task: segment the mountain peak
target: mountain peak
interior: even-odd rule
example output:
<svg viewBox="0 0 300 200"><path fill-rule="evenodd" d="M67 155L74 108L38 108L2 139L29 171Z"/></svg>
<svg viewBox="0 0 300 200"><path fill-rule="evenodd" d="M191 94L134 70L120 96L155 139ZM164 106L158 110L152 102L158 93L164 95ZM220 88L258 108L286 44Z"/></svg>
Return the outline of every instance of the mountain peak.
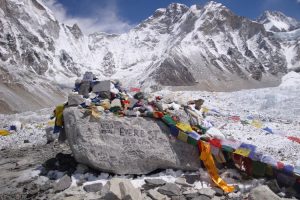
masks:
<svg viewBox="0 0 300 200"><path fill-rule="evenodd" d="M206 3L205 6L206 7L217 7L224 6L222 4L214 1L210 1Z"/></svg>
<svg viewBox="0 0 300 200"><path fill-rule="evenodd" d="M279 11L265 11L258 19L257 21L265 26L266 30L274 32L285 32L294 30L300 27L300 23L295 19L287 16L281 12Z"/></svg>
<svg viewBox="0 0 300 200"><path fill-rule="evenodd" d="M172 3L168 5L167 10L176 10L176 11L189 9L188 6L187 6L183 4L177 3Z"/></svg>
<svg viewBox="0 0 300 200"><path fill-rule="evenodd" d="M166 12L168 16L170 16L174 17L180 15L181 15L189 10L189 7L183 4L177 3L172 3L167 7Z"/></svg>

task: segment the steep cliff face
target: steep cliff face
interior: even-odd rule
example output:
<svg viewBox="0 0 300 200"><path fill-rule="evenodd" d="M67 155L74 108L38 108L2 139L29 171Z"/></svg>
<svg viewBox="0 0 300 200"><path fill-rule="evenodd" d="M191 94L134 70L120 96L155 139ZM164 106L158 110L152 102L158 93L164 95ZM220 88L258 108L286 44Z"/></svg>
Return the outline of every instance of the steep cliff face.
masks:
<svg viewBox="0 0 300 200"><path fill-rule="evenodd" d="M96 33L85 36L77 25L65 25L57 21L50 10L38 0L0 0L0 83L1 93L0 102L6 110L15 111L26 110L55 104L64 97L62 88L71 86L74 80L88 70L93 72L101 79L121 79L125 85L141 86L145 88L159 88L163 86L183 86L195 89L216 90L230 90L278 85L281 76L289 70L299 70L299 51L299 22L282 14L267 12L257 22L236 15L223 5L214 2L210 2L203 6L196 5L189 7L182 4L173 3L166 8L159 8L155 13L128 32L120 35L101 33ZM24 103L18 106L16 100Z"/></svg>

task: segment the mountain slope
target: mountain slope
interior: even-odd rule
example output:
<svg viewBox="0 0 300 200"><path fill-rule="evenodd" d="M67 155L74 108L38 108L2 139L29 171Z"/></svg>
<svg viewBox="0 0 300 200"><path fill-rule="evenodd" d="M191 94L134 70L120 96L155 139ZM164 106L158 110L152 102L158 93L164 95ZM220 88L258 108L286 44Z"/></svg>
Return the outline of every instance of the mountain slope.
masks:
<svg viewBox="0 0 300 200"><path fill-rule="evenodd" d="M300 28L300 24L297 20L290 17L285 16L283 13L276 11L265 11L258 19L257 21L265 26L266 30L271 31L278 32L282 32L291 31Z"/></svg>
<svg viewBox="0 0 300 200"><path fill-rule="evenodd" d="M89 35L84 35L76 24L72 26L64 25L57 21L50 10L38 0L0 0L0 83L1 93L0 102L3 112L26 110L55 104L64 98L63 88L71 86L76 78L80 76L87 70L94 72L100 79L120 79L127 86L138 86L155 90L168 86L190 89L217 90L223 91L279 85L281 76L290 68L294 69L299 63L295 58L299 49L299 39L297 35L288 40L278 39L284 37L268 31L263 22L256 22L236 15L223 5L214 2L210 2L203 6L196 5L189 7L182 4L173 3L166 8L159 8L155 13L128 32L120 35L101 33L96 33ZM18 107L17 101L25 101ZM290 34L290 32L281 32L277 34Z"/></svg>
<svg viewBox="0 0 300 200"><path fill-rule="evenodd" d="M274 12L266 11L257 21L265 26L266 30L272 32L272 37L276 39L281 45L281 50L286 58L288 70L300 72L300 22L295 19L286 16L280 12Z"/></svg>

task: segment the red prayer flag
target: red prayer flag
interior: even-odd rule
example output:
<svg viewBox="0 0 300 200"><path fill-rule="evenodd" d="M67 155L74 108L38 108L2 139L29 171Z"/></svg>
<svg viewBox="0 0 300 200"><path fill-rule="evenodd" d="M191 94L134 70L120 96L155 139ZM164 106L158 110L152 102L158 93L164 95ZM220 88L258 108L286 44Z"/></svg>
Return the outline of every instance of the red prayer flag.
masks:
<svg viewBox="0 0 300 200"><path fill-rule="evenodd" d="M130 88L130 91L133 92L140 92L142 90L139 88L135 88L134 87Z"/></svg>
<svg viewBox="0 0 300 200"><path fill-rule="evenodd" d="M286 137L290 140L291 140L300 144L300 138L299 138L292 136L291 136Z"/></svg>

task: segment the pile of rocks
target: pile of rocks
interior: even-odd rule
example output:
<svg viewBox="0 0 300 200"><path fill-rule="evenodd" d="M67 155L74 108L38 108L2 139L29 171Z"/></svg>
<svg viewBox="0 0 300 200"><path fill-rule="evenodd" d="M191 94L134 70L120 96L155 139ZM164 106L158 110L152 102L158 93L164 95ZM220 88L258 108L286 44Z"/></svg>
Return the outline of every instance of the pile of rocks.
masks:
<svg viewBox="0 0 300 200"><path fill-rule="evenodd" d="M189 102L189 108L187 108L172 101L164 100L159 96L151 96L139 91L136 87L133 93L124 89L119 81L98 81L92 74L87 73L82 80L77 82L73 94L69 94L68 101L63 112L64 120L64 128L69 143L76 160L93 168L106 172L118 174L146 174L158 169L165 169L198 170L200 166L199 156L199 152L196 146L182 142L171 136L170 128L160 120L154 119L161 119L167 114L171 121L176 122L183 122L189 124L191 118L186 109L192 109L199 113L199 118L195 119L201 121L201 106L204 100L200 100L193 102ZM201 137L195 132L195 137Z"/></svg>

